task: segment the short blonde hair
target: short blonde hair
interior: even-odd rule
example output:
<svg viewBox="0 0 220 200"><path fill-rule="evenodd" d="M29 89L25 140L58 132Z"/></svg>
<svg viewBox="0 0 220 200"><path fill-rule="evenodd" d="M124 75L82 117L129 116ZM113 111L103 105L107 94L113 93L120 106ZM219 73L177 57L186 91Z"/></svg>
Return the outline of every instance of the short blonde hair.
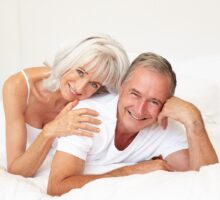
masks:
<svg viewBox="0 0 220 200"><path fill-rule="evenodd" d="M76 45L72 45L58 52L55 58L51 68L51 75L47 79L43 80L43 87L50 91L55 91L59 89L60 81L61 76L71 68L77 68L87 66L86 70L90 70L96 67L96 71L94 75L95 78L98 77L103 81L103 86L105 86L106 90L110 92L118 92L120 86L123 78L127 71L129 67L129 60L127 55L125 51L121 45L116 41L107 35L99 35L84 39L83 41Z"/></svg>

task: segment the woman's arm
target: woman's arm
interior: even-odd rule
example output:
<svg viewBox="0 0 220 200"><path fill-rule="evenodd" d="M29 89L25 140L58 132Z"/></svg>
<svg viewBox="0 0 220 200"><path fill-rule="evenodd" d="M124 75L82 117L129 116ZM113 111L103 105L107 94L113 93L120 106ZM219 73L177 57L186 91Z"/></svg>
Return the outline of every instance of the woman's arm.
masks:
<svg viewBox="0 0 220 200"><path fill-rule="evenodd" d="M14 174L18 174L26 177L30 177L34 175L37 171L41 165L48 153L50 149L54 139L59 136L63 136L73 134L89 136L93 136L91 132L96 132L100 131L95 127L81 122L87 122L93 124L100 124L99 120L84 115L89 115L96 116L97 114L96 112L89 109L85 109L71 110L77 102L73 103L69 103L60 113L56 118L44 126L43 130L39 134L35 140L28 149L26 149L27 137L26 123L25 116L25 112L27 105L27 88L26 83L22 75L19 73L9 78L5 83L3 89L3 97L5 113L6 123L6 135L7 157L7 165L8 171Z"/></svg>
<svg viewBox="0 0 220 200"><path fill-rule="evenodd" d="M18 73L9 78L5 83L3 89L3 98L5 114L6 124L6 135L7 157L7 167L9 172L25 176L33 176L44 160L51 146L53 139L45 137L43 130L34 142L26 152L27 132L25 122L25 111L27 104L27 88L26 83L22 76Z"/></svg>

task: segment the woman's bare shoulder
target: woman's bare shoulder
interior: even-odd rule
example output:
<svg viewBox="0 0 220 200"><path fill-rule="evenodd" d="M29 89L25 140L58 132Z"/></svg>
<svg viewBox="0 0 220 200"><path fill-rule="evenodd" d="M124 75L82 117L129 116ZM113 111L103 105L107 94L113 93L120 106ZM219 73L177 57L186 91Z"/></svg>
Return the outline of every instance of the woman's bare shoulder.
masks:
<svg viewBox="0 0 220 200"><path fill-rule="evenodd" d="M27 83L24 76L21 72L21 71L12 75L4 82L3 91L3 97L8 97L6 96L13 97L26 96L27 94ZM50 69L47 67L31 67L29 68L25 68L24 71L28 79L30 85L32 85L36 83L49 76L50 72Z"/></svg>
<svg viewBox="0 0 220 200"><path fill-rule="evenodd" d="M45 78L49 76L51 72L51 69L48 67L44 66L41 66L37 67L33 67L25 68L24 71L25 72L27 76L30 81L38 81Z"/></svg>
<svg viewBox="0 0 220 200"><path fill-rule="evenodd" d="M23 78L21 73L17 72L19 73L14 74L7 79L4 83L3 88L3 98L4 106L6 111L8 110L11 112L12 107L15 110L12 112L16 113L16 109L15 108L19 107L19 109L24 110L26 100L27 96L27 88L25 79Z"/></svg>
<svg viewBox="0 0 220 200"><path fill-rule="evenodd" d="M30 82L35 81L37 81L47 77L50 73L50 68L41 66L43 67L32 67L23 69L27 77ZM8 77L8 79L4 82L4 86L12 88L17 86L21 86L25 83L26 85L26 82L23 74L22 75L21 71L20 71Z"/></svg>

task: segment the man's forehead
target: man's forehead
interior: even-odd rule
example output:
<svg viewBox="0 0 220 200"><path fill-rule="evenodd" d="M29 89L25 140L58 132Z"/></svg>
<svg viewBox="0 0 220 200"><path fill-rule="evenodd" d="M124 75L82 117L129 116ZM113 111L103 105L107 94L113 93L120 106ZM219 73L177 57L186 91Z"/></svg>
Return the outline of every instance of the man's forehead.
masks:
<svg viewBox="0 0 220 200"><path fill-rule="evenodd" d="M127 80L124 85L124 89L128 90L129 91L135 91L141 94L141 96L145 96L145 94L152 96L152 98L160 99L164 99L165 95L167 98L170 94L170 84L171 84L169 76L168 76L157 71L149 68L138 67L140 68L135 69L131 75Z"/></svg>
<svg viewBox="0 0 220 200"><path fill-rule="evenodd" d="M157 74L161 74L159 72L154 69L146 67L144 67L140 65L141 66L139 66L132 71L130 73L128 76L127 80L136 80L145 79L149 78L152 74L152 72Z"/></svg>

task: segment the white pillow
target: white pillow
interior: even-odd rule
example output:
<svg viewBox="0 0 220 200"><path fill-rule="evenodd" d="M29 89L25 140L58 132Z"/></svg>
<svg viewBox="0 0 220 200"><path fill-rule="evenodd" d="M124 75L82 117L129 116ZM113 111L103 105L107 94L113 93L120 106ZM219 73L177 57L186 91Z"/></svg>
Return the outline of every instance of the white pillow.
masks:
<svg viewBox="0 0 220 200"><path fill-rule="evenodd" d="M196 105L201 112L204 120L207 123L215 124L219 124L220 122L220 89L219 85L215 82L207 79L195 77L181 77L183 78L178 81L175 96L177 96Z"/></svg>

